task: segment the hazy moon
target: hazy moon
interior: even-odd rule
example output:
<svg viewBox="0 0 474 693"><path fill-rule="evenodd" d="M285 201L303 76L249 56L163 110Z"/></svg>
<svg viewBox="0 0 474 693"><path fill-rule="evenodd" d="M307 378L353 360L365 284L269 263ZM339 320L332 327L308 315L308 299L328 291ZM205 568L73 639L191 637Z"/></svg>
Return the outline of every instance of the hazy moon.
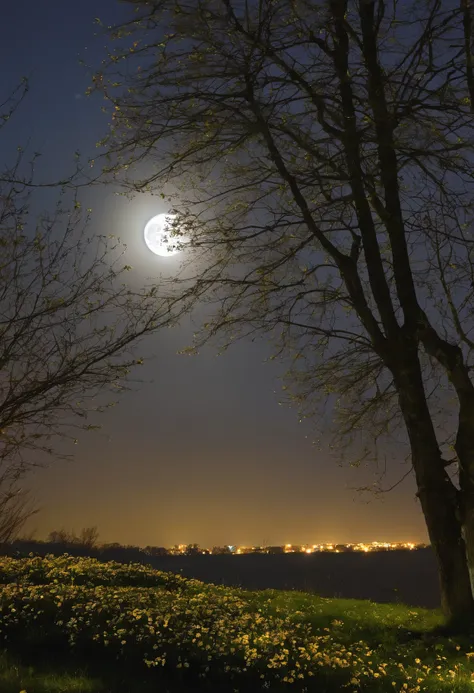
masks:
<svg viewBox="0 0 474 693"><path fill-rule="evenodd" d="M171 236L170 222L174 219L174 215L163 214L159 214L150 219L146 225L144 231L144 237L147 247L154 253L159 256L168 257L181 252L181 248L177 247L180 242L182 243L185 239L181 237L179 238Z"/></svg>

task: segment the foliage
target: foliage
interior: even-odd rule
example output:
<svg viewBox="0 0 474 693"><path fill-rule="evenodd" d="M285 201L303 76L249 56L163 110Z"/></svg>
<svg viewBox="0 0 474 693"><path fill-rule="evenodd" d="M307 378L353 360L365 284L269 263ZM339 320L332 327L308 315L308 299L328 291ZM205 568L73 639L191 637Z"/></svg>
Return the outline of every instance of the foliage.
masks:
<svg viewBox="0 0 474 693"><path fill-rule="evenodd" d="M54 530L49 533L47 542L63 544L66 546L79 546L91 550L97 547L99 535L97 526L83 527L78 537L73 530L71 533L63 529L59 530Z"/></svg>
<svg viewBox="0 0 474 693"><path fill-rule="evenodd" d="M157 557L166 556L170 555L170 554L169 550L165 547L160 547L147 545L143 550L146 555Z"/></svg>
<svg viewBox="0 0 474 693"><path fill-rule="evenodd" d="M72 648L128 662L139 669L141 663L188 682L196 681L223 691L226 681L233 690L247 690L250 683L264 690L290 686L292 690L304 690L313 684L326 690L371 691L471 691L473 672L469 640L455 640L435 635L433 629L442 621L439 613L397 605L379 605L361 601L325 599L310 595L272 591L257 593L206 585L194 580L179 579L169 591L166 581L176 579L138 565L100 564L93 559L72 559L65 556L60 559L55 558L14 560L5 558L0 561L2 573L10 582L2 587L0 595L1 635L10 649L20 642L23 647L39 638L46 647L67 640ZM147 582L154 574L156 583ZM82 584L75 582L78 574Z"/></svg>
<svg viewBox="0 0 474 693"><path fill-rule="evenodd" d="M217 335L226 347L239 337L270 334L276 342L276 354L293 359L288 381L295 403L327 432L330 410L335 409L335 451L348 444L352 463L388 458L410 460L431 543L437 556L445 614L455 620L474 619L474 327L472 307L474 296L474 124L473 3L432 0L328 0L129 0L136 14L120 26L108 28L109 50L93 81L108 100L111 129L102 142L108 155L104 172L122 180L130 191L159 192L169 203L174 233L187 237L188 270L173 281L175 294L195 302L208 301L210 318L196 338L196 347Z"/></svg>
<svg viewBox="0 0 474 693"><path fill-rule="evenodd" d="M28 519L35 515L38 511L34 504L30 491L21 487L17 483L20 475L18 473L10 474L11 470L4 472L3 478L0 478L0 546L5 545L15 539Z"/></svg>
<svg viewBox="0 0 474 693"><path fill-rule="evenodd" d="M212 555L230 555L232 552L229 547L230 546L214 546L211 551Z"/></svg>
<svg viewBox="0 0 474 693"><path fill-rule="evenodd" d="M88 237L81 214L58 210L53 218L40 220L38 229L30 235L24 231L28 211L25 207L6 223L0 224L0 250L2 281L0 300L0 321L2 378L0 382L0 424L3 460L22 460L27 467L26 451L52 453L55 438L66 435L75 442L71 432L73 426L85 430L97 427L87 422L89 413L102 411L115 403L115 397L124 389L127 375L143 361L132 354L133 347L140 339L167 321L167 308L158 301L155 288L134 288L126 282L120 242L98 236Z"/></svg>
<svg viewBox="0 0 474 693"><path fill-rule="evenodd" d="M345 2L266 0L259 2L196 0L128 0L136 15L123 25L109 28L110 51L94 78L94 86L107 96L112 129L100 144L108 151L105 168L132 190L159 192L175 209L174 230L192 238L188 252L196 299L210 301L213 313L196 340L196 348L209 337L219 335L224 348L240 336L268 332L276 339L275 353L293 357L283 398L291 397L306 417L336 407L336 447L350 437L354 459L373 456L373 440L389 455L388 442L397 441L397 460L406 445L393 370L383 351L384 339L392 342L411 309L429 399L443 451L449 454L457 434L445 368L435 364L440 355L429 348L423 327L439 328L439 338L461 346L468 368L472 357L470 306L473 298L472 235L472 116L462 49L464 36L463 12L459 3L367 2L360 9Z"/></svg>
<svg viewBox="0 0 474 693"><path fill-rule="evenodd" d="M186 578L170 573L165 573L154 570L146 565L111 562L103 563L94 558L73 557L66 554L57 558L49 554L46 558L36 557L17 559L3 556L0 562L0 584L7 584L12 582L29 583L38 585L52 583L74 584L88 586L98 585L119 586L152 587L160 586L170 590L177 589L186 583Z"/></svg>
<svg viewBox="0 0 474 693"><path fill-rule="evenodd" d="M192 544L188 544L185 548L185 552L184 550L185 555L190 556L195 556L201 554L202 552L198 544L194 543Z"/></svg>
<svg viewBox="0 0 474 693"><path fill-rule="evenodd" d="M96 548L98 544L99 534L97 526L83 527L78 538L78 541L80 545L90 549Z"/></svg>
<svg viewBox="0 0 474 693"><path fill-rule="evenodd" d="M131 267L124 263L125 245L112 235L94 234L89 227L92 210L82 210L77 178L81 168L60 183L36 183L35 168L39 153L27 162L25 153L20 146L11 163L3 162L0 172L0 543L12 540L35 509L23 484L25 475L34 467L44 463L53 453L57 457L66 456L58 441L62 438L77 444L79 432L100 428L90 417L116 404L118 395L126 389L132 370L144 362L134 351L141 339L170 321L169 302L158 297L158 287L131 279ZM1 136L8 137L7 126L29 89L25 81L0 107ZM57 191L55 205L47 211L38 214L38 190L46 187ZM92 534L81 539L89 545L97 540Z"/></svg>

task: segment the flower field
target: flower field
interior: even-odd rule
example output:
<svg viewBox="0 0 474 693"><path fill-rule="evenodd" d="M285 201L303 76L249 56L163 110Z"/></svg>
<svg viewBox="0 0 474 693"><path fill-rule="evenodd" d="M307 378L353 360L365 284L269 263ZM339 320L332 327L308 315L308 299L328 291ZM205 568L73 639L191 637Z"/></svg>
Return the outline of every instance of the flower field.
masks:
<svg viewBox="0 0 474 693"><path fill-rule="evenodd" d="M250 592L205 584L136 564L101 563L93 558L51 557L16 559L0 557L0 645L8 652L39 645L60 652L64 647L98 661L110 661L164 682L157 690L247 691L256 690L331 691L474 692L474 641L437 636L434 629L442 623L440 613L398 605L384 605L363 601L330 599L294 592Z"/></svg>

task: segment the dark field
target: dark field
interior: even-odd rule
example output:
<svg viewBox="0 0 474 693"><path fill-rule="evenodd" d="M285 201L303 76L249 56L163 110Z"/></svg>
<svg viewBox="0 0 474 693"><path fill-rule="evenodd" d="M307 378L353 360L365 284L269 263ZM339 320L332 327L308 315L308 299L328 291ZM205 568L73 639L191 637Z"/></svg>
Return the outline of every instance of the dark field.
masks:
<svg viewBox="0 0 474 693"><path fill-rule="evenodd" d="M176 572L182 571L182 575L207 582L251 589L291 589L316 593L322 596L365 599L380 602L402 602L409 605L434 608L439 606L440 600L435 560L431 549L364 553L317 553L309 555L294 554L278 555L246 555L234 556L218 555L153 557L148 561L152 566L160 570Z"/></svg>

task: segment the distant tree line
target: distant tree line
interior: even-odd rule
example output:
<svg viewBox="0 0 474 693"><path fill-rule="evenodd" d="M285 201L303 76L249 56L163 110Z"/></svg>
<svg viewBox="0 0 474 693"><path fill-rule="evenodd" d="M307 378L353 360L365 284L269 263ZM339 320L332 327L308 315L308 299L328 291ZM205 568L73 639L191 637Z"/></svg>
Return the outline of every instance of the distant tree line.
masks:
<svg viewBox="0 0 474 693"><path fill-rule="evenodd" d="M43 556L48 554L59 555L66 553L77 556L89 556L105 561L152 563L155 558L171 557L175 556L194 557L200 555L232 555L235 551L235 547L225 546L215 546L211 549L201 548L199 544L175 545L173 547L124 545L118 542L103 543L99 541L99 532L97 526L89 526L81 529L78 533L64 529L55 530L50 532L46 540L34 539L32 535L22 537L0 546L0 554L22 557L31 554ZM257 554L280 555L286 553L285 546L257 546L239 549L242 554ZM341 553L354 551L353 546L338 544L332 548ZM301 554L305 552L304 546L292 545L292 553ZM381 551L392 550L381 546L377 550ZM408 550L401 547L395 550ZM422 545L417 548L428 548Z"/></svg>

